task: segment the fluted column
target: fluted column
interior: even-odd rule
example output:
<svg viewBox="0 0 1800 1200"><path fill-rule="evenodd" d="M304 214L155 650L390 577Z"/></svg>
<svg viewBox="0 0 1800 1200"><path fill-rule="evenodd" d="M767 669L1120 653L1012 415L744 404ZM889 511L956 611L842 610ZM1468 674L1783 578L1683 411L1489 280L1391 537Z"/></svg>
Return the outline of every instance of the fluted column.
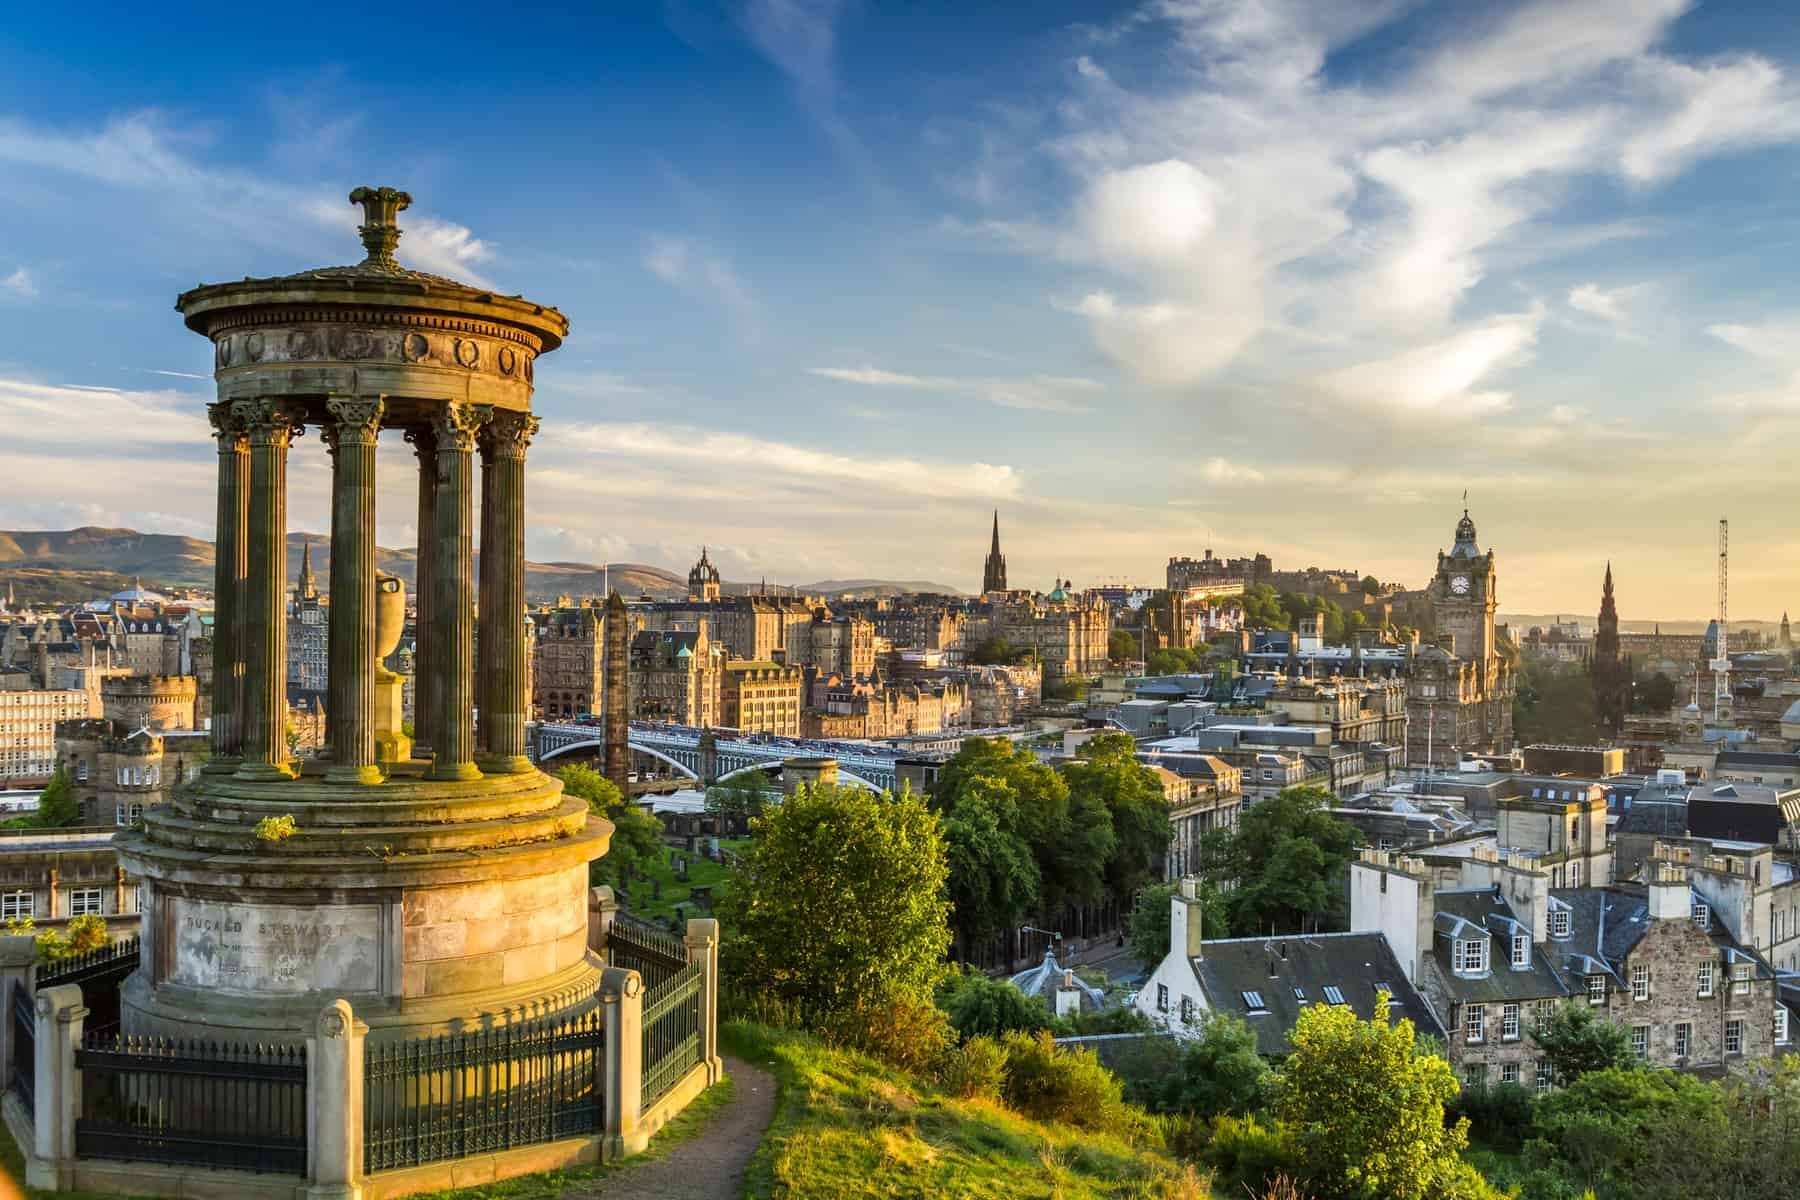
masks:
<svg viewBox="0 0 1800 1200"><path fill-rule="evenodd" d="M477 559L477 594L475 647L478 665L474 675L474 698L477 720L475 731L475 752L477 765L485 772L489 770L490 746L493 718L491 699L494 675L498 666L494 653L493 624L497 607L492 594L495 574L491 560L497 544L493 532L495 509L493 499L495 491L493 455L491 451L490 436L494 427L491 421L478 434L477 443L481 458L480 523Z"/></svg>
<svg viewBox="0 0 1800 1200"><path fill-rule="evenodd" d="M326 777L335 782L366 784L380 783L381 773L375 764L374 677L376 664L375 469L376 441L385 403L379 399L329 399L326 405L332 419L326 426L333 462L332 521L328 699L332 761Z"/></svg>
<svg viewBox="0 0 1800 1200"><path fill-rule="evenodd" d="M242 759L237 775L250 779L278 779L292 776L285 736L286 701L285 516L286 459L290 442L298 427L298 416L277 400L262 399L240 402L233 408L245 421L249 447L249 485L244 596L242 619L244 653Z"/></svg>
<svg viewBox="0 0 1800 1200"><path fill-rule="evenodd" d="M211 716L212 769L234 769L241 755L242 739L241 679L243 668L242 619L246 556L247 489L250 453L245 428L229 402L217 402L208 407L218 444L218 461Z"/></svg>
<svg viewBox="0 0 1800 1200"><path fill-rule="evenodd" d="M484 734L482 768L495 773L521 773L532 769L526 753L527 684L528 664L523 622L525 603L524 535L524 482L526 450L540 423L530 413L497 412L483 431L483 540L481 548L482 598L481 676L485 681L481 711Z"/></svg>
<svg viewBox="0 0 1800 1200"><path fill-rule="evenodd" d="M408 429L404 437L414 447L419 463L419 485L414 590L415 633L414 648L414 717L413 754L415 758L430 758L435 740L435 719L440 707L433 684L435 660L431 645L431 608L435 592L437 572L435 568L437 464L434 435L428 425Z"/></svg>
<svg viewBox="0 0 1800 1200"><path fill-rule="evenodd" d="M428 777L441 780L476 779L481 774L474 762L474 673L473 482L472 461L477 431L492 410L464 403L448 403L434 411L432 426L436 444L435 561L436 582L431 613L431 651L436 663L431 679L440 705L432 728L434 759Z"/></svg>

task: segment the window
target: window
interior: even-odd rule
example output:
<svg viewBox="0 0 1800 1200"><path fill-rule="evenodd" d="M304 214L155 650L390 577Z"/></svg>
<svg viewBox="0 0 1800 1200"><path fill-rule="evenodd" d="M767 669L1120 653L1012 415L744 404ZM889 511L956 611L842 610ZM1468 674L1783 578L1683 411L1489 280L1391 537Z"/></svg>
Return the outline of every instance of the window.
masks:
<svg viewBox="0 0 1800 1200"><path fill-rule="evenodd" d="M1674 1052L1677 1059L1686 1058L1690 1052L1692 1033L1692 1024L1684 1022L1676 1024L1674 1035Z"/></svg>
<svg viewBox="0 0 1800 1200"><path fill-rule="evenodd" d="M72 917L93 914L101 914L103 910L103 893L100 887L72 889L70 893L70 913Z"/></svg>
<svg viewBox="0 0 1800 1200"><path fill-rule="evenodd" d="M1594 974L1586 977L1587 996L1590 1005L1599 1005L1604 1003L1606 996L1606 983L1604 975Z"/></svg>
<svg viewBox="0 0 1800 1200"><path fill-rule="evenodd" d="M1709 929L1710 916L1709 907L1706 903L1694 902L1691 907L1691 916L1695 925L1703 931Z"/></svg>
<svg viewBox="0 0 1800 1200"><path fill-rule="evenodd" d="M121 827L132 825L142 817L143 808L141 804L121 800L115 803L115 824Z"/></svg>
<svg viewBox="0 0 1800 1200"><path fill-rule="evenodd" d="M1465 1083L1471 1087L1483 1087L1486 1081L1487 1067L1486 1063L1469 1063L1464 1066Z"/></svg>
<svg viewBox="0 0 1800 1200"><path fill-rule="evenodd" d="M1520 1035L1520 1006L1516 1003L1507 1003L1502 1005L1501 1034L1503 1040L1517 1040Z"/></svg>
<svg viewBox="0 0 1800 1200"><path fill-rule="evenodd" d="M1380 873L1380 894L1386 894L1388 889L1388 879L1385 871ZM1390 847L1382 846L1383 850ZM1387 838L1382 840L1386 842Z"/></svg>
<svg viewBox="0 0 1800 1200"><path fill-rule="evenodd" d="M1517 1062L1507 1063L1501 1065L1500 1079L1501 1083L1516 1085L1520 1082L1520 1067Z"/></svg>
<svg viewBox="0 0 1800 1200"><path fill-rule="evenodd" d="M1188 996L1182 996L1180 1003L1180 1018L1183 1023L1192 1024L1194 1017L1194 1004L1192 998Z"/></svg>
<svg viewBox="0 0 1800 1200"><path fill-rule="evenodd" d="M141 913L144 911L143 900L143 889L141 884L134 886L134 911Z"/></svg>
<svg viewBox="0 0 1800 1200"><path fill-rule="evenodd" d="M1774 1010L1774 1041L1778 1044L1786 1044L1789 1039L1789 1011L1784 1005L1778 1003Z"/></svg>
<svg viewBox="0 0 1800 1200"><path fill-rule="evenodd" d="M89 764L87 760L83 759L78 762L77 767L77 778L78 782L86 782L89 777Z"/></svg>
<svg viewBox="0 0 1800 1200"><path fill-rule="evenodd" d="M1247 1010L1254 1011L1264 1010L1266 1006L1260 992L1252 990L1245 990L1241 995Z"/></svg>
<svg viewBox="0 0 1800 1200"><path fill-rule="evenodd" d="M31 918L35 915L34 893L26 891L11 891L0 894L0 920Z"/></svg>
<svg viewBox="0 0 1800 1200"><path fill-rule="evenodd" d="M1699 964L1697 976L1697 993L1699 997L1704 998L1712 996L1714 991L1715 964L1709 961Z"/></svg>
<svg viewBox="0 0 1800 1200"><path fill-rule="evenodd" d="M1169 1007L1168 998L1168 989L1166 985L1158 983L1156 1004L1157 1010L1161 1012L1167 1012Z"/></svg>
<svg viewBox="0 0 1800 1200"><path fill-rule="evenodd" d="M1632 967L1631 982L1632 997L1634 1001L1647 1001L1650 997L1650 985L1649 968L1647 964L1637 964Z"/></svg>
<svg viewBox="0 0 1800 1200"><path fill-rule="evenodd" d="M1336 986L1326 985L1323 989L1325 1000L1329 1005L1343 1005L1345 1001L1340 989Z"/></svg>
<svg viewBox="0 0 1800 1200"><path fill-rule="evenodd" d="M1648 1058L1650 1027L1646 1025L1634 1025L1631 1029L1631 1046L1632 1052L1637 1058Z"/></svg>
<svg viewBox="0 0 1800 1200"><path fill-rule="evenodd" d="M1464 1028L1466 1041L1473 1043L1485 1041L1486 1014L1484 1004L1467 1004L1465 1008L1465 1017Z"/></svg>
<svg viewBox="0 0 1800 1200"><path fill-rule="evenodd" d="M1511 945L1511 966L1516 969L1528 968L1531 964L1531 943L1528 934L1516 933L1512 936Z"/></svg>
<svg viewBox="0 0 1800 1200"><path fill-rule="evenodd" d="M1751 989L1751 978L1752 966L1747 963L1733 964L1732 971L1732 990L1734 995L1747 995Z"/></svg>
<svg viewBox="0 0 1800 1200"><path fill-rule="evenodd" d="M1553 909L1550 914L1550 925L1552 937L1562 939L1570 937L1570 912L1566 909Z"/></svg>
<svg viewBox="0 0 1800 1200"><path fill-rule="evenodd" d="M1302 1005L1306 1004L1306 997L1305 990L1301 987L1296 986L1293 991L1296 1002Z"/></svg>
<svg viewBox="0 0 1800 1200"><path fill-rule="evenodd" d="M1462 939L1457 942L1457 956L1456 965L1458 974L1484 974L1487 970L1488 941L1484 936L1471 939Z"/></svg>
<svg viewBox="0 0 1800 1200"><path fill-rule="evenodd" d="M1534 1081L1536 1089L1541 1092L1549 1090L1553 1080L1549 1059L1541 1058L1536 1061Z"/></svg>
<svg viewBox="0 0 1800 1200"><path fill-rule="evenodd" d="M1739 1019L1726 1021L1724 1044L1725 1053L1729 1055L1735 1055L1743 1053L1743 1021Z"/></svg>

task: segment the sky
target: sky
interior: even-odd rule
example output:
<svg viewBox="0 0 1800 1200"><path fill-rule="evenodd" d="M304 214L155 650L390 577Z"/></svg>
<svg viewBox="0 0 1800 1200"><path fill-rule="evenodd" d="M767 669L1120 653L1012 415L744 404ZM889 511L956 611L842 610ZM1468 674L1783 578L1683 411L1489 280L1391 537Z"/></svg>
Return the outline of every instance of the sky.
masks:
<svg viewBox="0 0 1800 1200"><path fill-rule="evenodd" d="M536 560L636 561L685 570L704 543L729 579L910 578L976 589L996 508L1014 586L1159 580L1169 555L1269 553L1279 567L1342 567L1419 587L1450 543L1465 489L1507 611L1593 613L1609 559L1626 619L1698 617L1713 611L1717 519L1732 519L1732 614L1766 620L1800 604L1792 445L1800 427L1800 27L1780 4L1615 0L1529 4L1160 0L1143 4L669 0L504 12L490 5L385 3L352 21L222 17L216 5L97 5L14 14L0 34L0 528L105 524L210 537L214 454L203 420L212 356L171 307L194 284L357 261L355 185L405 188L402 262L561 307L574 332L535 372L542 430L530 453L528 554ZM412 545L410 458L396 437L382 446L381 541ZM310 438L292 456L290 527L327 528L327 459Z"/></svg>

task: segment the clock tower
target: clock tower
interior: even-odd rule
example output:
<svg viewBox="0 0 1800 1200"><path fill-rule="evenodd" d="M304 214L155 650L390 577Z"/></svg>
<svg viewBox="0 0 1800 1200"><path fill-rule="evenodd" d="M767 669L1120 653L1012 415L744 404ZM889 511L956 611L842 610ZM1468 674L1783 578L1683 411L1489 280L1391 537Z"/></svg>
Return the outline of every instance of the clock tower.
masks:
<svg viewBox="0 0 1800 1200"><path fill-rule="evenodd" d="M1454 655L1468 663L1485 664L1498 654L1494 621L1497 609L1496 571L1493 552L1483 554L1477 547L1475 526L1466 508L1455 530L1455 541L1449 553L1439 552L1437 572L1428 590L1435 633L1454 636Z"/></svg>

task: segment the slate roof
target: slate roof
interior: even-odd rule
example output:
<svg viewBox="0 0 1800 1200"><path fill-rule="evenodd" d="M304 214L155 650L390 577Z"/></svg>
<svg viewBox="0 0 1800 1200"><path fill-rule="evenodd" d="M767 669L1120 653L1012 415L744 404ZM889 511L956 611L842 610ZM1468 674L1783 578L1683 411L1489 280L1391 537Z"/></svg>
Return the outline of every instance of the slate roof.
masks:
<svg viewBox="0 0 1800 1200"><path fill-rule="evenodd" d="M1288 1038L1303 1006L1336 1001L1329 988L1362 1019L1374 1017L1377 984L1387 988L1395 1002L1390 1015L1411 1019L1420 1032L1443 1038L1444 1030L1432 1009L1408 981L1384 936L1377 931L1204 941L1201 956L1189 962L1209 1007L1244 1019L1257 1034L1260 1054L1285 1055L1290 1049ZM1252 1007L1246 992L1263 1007Z"/></svg>
<svg viewBox="0 0 1800 1200"><path fill-rule="evenodd" d="M1661 837L1679 837L1687 835L1688 805L1683 801L1650 801L1638 800L1622 814L1615 828L1615 834L1643 834Z"/></svg>
<svg viewBox="0 0 1800 1200"><path fill-rule="evenodd" d="M1466 891L1440 891L1435 895L1438 918L1433 940L1445 988L1457 1002L1493 1003L1517 1001L1570 994L1570 990L1546 953L1567 943L1547 942L1534 946L1530 969L1513 970L1510 965L1511 935L1515 929L1530 934L1530 930L1513 919L1511 910L1496 890L1483 889ZM1473 978L1456 975L1451 969L1454 939L1459 931L1457 921L1486 931L1492 936L1489 959L1490 970L1485 977Z"/></svg>

